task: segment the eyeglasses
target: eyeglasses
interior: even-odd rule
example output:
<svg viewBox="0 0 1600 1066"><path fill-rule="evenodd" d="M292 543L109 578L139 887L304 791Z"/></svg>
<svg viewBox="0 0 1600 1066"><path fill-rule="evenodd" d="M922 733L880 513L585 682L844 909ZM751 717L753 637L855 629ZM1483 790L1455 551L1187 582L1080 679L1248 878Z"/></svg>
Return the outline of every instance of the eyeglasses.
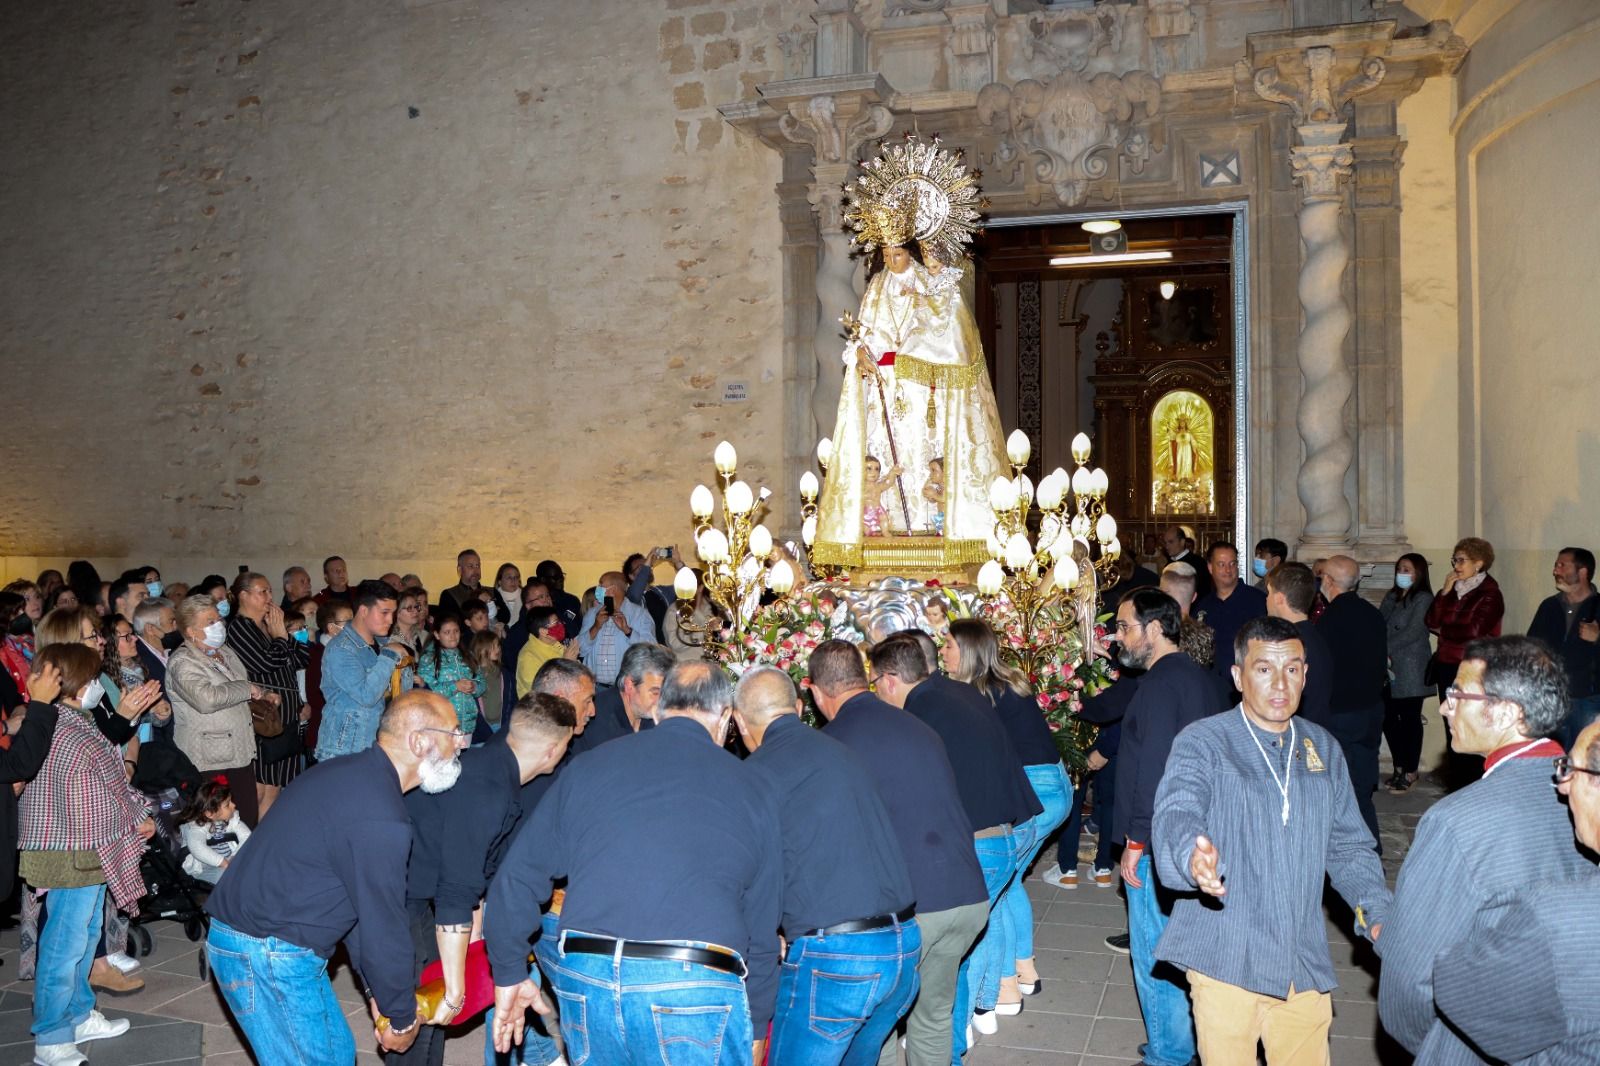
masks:
<svg viewBox="0 0 1600 1066"><path fill-rule="evenodd" d="M1453 703L1465 701L1506 702L1513 702L1498 694L1492 693L1474 693L1466 692L1454 685L1445 690L1445 701Z"/></svg>
<svg viewBox="0 0 1600 1066"><path fill-rule="evenodd" d="M1555 771L1554 778L1557 784L1569 782L1576 773L1580 773L1600 777L1600 770L1589 768L1575 764L1570 755L1563 755L1552 760Z"/></svg>
<svg viewBox="0 0 1600 1066"><path fill-rule="evenodd" d="M124 633L120 632L115 635L118 641L131 641L135 639L136 635L132 632L128 632Z"/></svg>
<svg viewBox="0 0 1600 1066"><path fill-rule="evenodd" d="M1468 557L1460 555L1451 557L1450 562L1453 565L1461 565L1473 561L1473 560Z"/></svg>
<svg viewBox="0 0 1600 1066"><path fill-rule="evenodd" d="M1127 622L1119 620L1115 624L1115 630L1119 633L1136 629L1142 629L1147 625L1146 623L1132 622Z"/></svg>
<svg viewBox="0 0 1600 1066"><path fill-rule="evenodd" d="M85 644L104 644L106 641L105 635L97 631L81 637L81 642Z"/></svg>
<svg viewBox="0 0 1600 1066"><path fill-rule="evenodd" d="M458 728L452 729L448 729L440 727L419 727L417 731L422 732L435 732L447 734L457 741L470 739L471 734Z"/></svg>

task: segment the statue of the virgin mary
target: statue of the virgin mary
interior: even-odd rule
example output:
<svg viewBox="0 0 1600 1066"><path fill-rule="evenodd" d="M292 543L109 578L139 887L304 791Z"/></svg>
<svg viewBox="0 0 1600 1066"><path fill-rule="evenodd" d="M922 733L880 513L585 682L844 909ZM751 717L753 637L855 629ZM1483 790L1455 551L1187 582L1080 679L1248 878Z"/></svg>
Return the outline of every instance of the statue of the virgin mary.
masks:
<svg viewBox="0 0 1600 1066"><path fill-rule="evenodd" d="M870 277L856 317L845 316L850 338L843 353L845 375L833 437L832 457L821 492L813 559L820 564L859 568L869 565L867 550L898 536L926 539L941 570L978 564L991 557L986 545L995 525L987 494L995 477L1009 476L995 400L968 298L971 265L963 253L977 219L978 196L973 177L956 154L941 150L938 143L909 139L865 165L862 177L850 187L852 200L846 216L865 250L882 249L882 267ZM924 262L916 262L907 245L919 245Z"/></svg>

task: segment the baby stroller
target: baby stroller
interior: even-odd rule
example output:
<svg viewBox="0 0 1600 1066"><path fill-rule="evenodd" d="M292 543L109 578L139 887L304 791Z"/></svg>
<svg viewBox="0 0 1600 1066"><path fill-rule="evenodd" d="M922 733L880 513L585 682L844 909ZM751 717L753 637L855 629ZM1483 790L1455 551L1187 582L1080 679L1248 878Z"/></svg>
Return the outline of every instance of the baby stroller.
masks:
<svg viewBox="0 0 1600 1066"><path fill-rule="evenodd" d="M203 778L183 753L170 743L155 741L142 746L133 785L150 799L156 831L139 863L146 891L139 903L139 915L130 922L127 952L135 957L151 954L153 938L147 924L158 919L181 922L187 939L201 944L198 959L199 977L209 980L209 962L204 942L210 925L203 904L212 886L187 874L182 868L186 854L177 820Z"/></svg>

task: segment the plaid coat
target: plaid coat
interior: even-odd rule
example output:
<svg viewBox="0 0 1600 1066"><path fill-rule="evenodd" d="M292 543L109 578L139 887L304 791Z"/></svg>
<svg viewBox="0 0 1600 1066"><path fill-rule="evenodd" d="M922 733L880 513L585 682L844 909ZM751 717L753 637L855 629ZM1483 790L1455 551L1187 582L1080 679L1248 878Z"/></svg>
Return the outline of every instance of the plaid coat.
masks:
<svg viewBox="0 0 1600 1066"><path fill-rule="evenodd" d="M117 906L132 913L145 890L138 863L145 846L135 828L149 816L149 802L126 781L120 752L103 737L90 715L70 706L58 705L59 717L48 755L36 778L24 789L20 804L19 849L46 851L92 850L99 856L111 895Z"/></svg>

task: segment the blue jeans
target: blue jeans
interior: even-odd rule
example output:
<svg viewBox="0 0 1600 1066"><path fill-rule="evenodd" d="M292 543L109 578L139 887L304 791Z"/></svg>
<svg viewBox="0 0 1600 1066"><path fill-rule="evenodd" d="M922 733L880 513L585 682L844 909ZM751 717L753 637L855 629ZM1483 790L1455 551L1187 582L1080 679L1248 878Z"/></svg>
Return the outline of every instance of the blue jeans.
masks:
<svg viewBox="0 0 1600 1066"><path fill-rule="evenodd" d="M566 1056L571 1066L662 1066L714 1066L750 1062L752 1053L752 1027L743 977L704 965L672 961L619 958L614 956L567 952L562 942L546 972L556 995ZM698 942L671 941L681 946L708 947Z"/></svg>
<svg viewBox="0 0 1600 1066"><path fill-rule="evenodd" d="M1034 923L1032 907L1024 889L1023 878L1049 836L1065 821L1074 797L1072 786L1062 763L1058 762L1052 765L1027 765L1025 771L1044 811L1019 829L1019 850L1023 850L1015 878L996 904L994 921L1000 925L1004 948L1001 972L993 978L993 990L986 983L980 988L978 1002L980 1007L992 1007L997 999L999 978L1016 976L1016 960L1033 958L1034 952ZM1020 840L1025 834L1032 839L1024 850Z"/></svg>
<svg viewBox="0 0 1600 1066"><path fill-rule="evenodd" d="M327 961L310 950L277 938L258 938L241 933L213 917L207 939L210 968L231 1013L242 1030L259 1066L317 1066L354 1061L355 1041L327 974Z"/></svg>
<svg viewBox="0 0 1600 1066"><path fill-rule="evenodd" d="M1152 862L1148 853L1140 856L1135 873L1144 887L1125 886L1128 905L1131 964L1135 987L1148 1037L1143 1059L1151 1066L1187 1066L1197 1053L1188 994L1179 971L1154 959L1154 949L1169 920L1170 902L1157 898L1165 894L1156 885Z"/></svg>
<svg viewBox="0 0 1600 1066"><path fill-rule="evenodd" d="M494 1025L495 1009L491 1005L485 1018L485 1066L549 1066L561 1055L552 1034L557 1021L554 1017L537 1016L528 1019L524 1029L523 1042L519 1045L514 1044L508 1053L498 1053L494 1047ZM541 935L535 946L535 953L542 965L553 949L558 933L559 915L552 911L546 911L542 919ZM539 967L535 965L530 967L530 980L542 985Z"/></svg>
<svg viewBox="0 0 1600 1066"><path fill-rule="evenodd" d="M921 931L915 920L882 929L822 937L801 937L790 946L782 966L771 1043L770 1062L775 1066L871 1066L877 1062L884 1043L915 998L919 987L917 968L921 944Z"/></svg>
<svg viewBox="0 0 1600 1066"><path fill-rule="evenodd" d="M985 930L961 965L956 984L956 994L952 1018L953 1028L952 1064L958 1066L966 1048L966 1027L972 1015L976 980L976 971L980 972L985 940L992 939L991 951L999 951L999 937L990 938ZM986 886L993 925L992 909L1014 874L1016 861L1015 833L1009 827L1001 834L990 837L975 838L974 843Z"/></svg>
<svg viewBox="0 0 1600 1066"><path fill-rule="evenodd" d="M54 888L47 891L44 923L37 944L32 1032L40 1045L74 1043L74 1029L89 1017L95 1006L95 996L88 981L102 927L106 886L102 884L78 888Z"/></svg>

